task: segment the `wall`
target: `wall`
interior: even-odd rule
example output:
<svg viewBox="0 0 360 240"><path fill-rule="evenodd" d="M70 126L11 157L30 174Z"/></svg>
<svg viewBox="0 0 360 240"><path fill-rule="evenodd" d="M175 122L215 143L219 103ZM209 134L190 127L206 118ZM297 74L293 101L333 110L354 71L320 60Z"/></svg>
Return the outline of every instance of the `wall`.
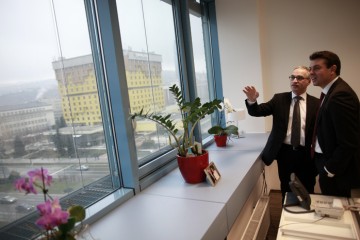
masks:
<svg viewBox="0 0 360 240"><path fill-rule="evenodd" d="M244 94L241 90L247 85L253 85L258 87L259 92L263 92L262 75L262 69L260 49L259 23L257 9L257 2L252 0L239 1L225 0L215 0L219 41L221 67L223 84L224 96L228 98L234 107L239 108L245 108L244 99ZM239 123L240 130L244 130L250 132L265 132L265 121L261 118L254 119L246 115L246 119ZM263 101L263 93L258 100Z"/></svg>

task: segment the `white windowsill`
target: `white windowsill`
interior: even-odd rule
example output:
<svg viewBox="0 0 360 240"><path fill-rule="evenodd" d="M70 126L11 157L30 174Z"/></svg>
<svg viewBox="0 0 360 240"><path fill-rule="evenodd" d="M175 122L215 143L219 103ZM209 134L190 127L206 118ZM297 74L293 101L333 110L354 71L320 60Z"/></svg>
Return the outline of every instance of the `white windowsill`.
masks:
<svg viewBox="0 0 360 240"><path fill-rule="evenodd" d="M189 240L194 239L225 239L238 215L254 186L257 182L263 167L261 160L257 159L267 139L267 134L247 134L245 138L231 140L226 148L217 148L214 143L208 147L210 160L215 163L222 177L215 187L205 182L198 184L186 184L177 168L120 206L112 208L97 221L90 226L89 231L94 239L130 239L134 240L157 239Z"/></svg>

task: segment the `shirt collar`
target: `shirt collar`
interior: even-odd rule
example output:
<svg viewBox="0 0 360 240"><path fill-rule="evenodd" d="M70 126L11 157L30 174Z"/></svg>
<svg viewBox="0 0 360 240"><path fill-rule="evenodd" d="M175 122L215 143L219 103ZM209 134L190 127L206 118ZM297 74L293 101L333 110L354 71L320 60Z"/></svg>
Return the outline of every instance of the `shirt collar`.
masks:
<svg viewBox="0 0 360 240"><path fill-rule="evenodd" d="M306 92L298 96L301 96L303 100L305 100L306 102L307 94ZM292 100L296 95L297 97L296 93L295 95L293 91L292 94Z"/></svg>
<svg viewBox="0 0 360 240"><path fill-rule="evenodd" d="M322 92L326 95L331 87L334 83L340 76L337 76L335 79L330 82L323 88Z"/></svg>

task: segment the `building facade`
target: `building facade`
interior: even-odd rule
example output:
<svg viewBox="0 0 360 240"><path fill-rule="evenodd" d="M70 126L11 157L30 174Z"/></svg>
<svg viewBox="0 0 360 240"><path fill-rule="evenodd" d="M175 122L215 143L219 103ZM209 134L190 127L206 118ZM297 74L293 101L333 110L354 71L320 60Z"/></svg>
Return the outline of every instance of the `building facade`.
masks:
<svg viewBox="0 0 360 240"><path fill-rule="evenodd" d="M80 56L80 57L65 59L61 59L52 63L55 73L59 91L61 96L63 115L67 125L83 126L88 125L99 125L102 121L96 80L92 57L91 55ZM162 59L160 55L152 53L150 54L132 51L124 51L124 57L131 112L143 109L147 111L160 111L164 109L165 105L165 101L162 86L162 68L161 63Z"/></svg>
<svg viewBox="0 0 360 240"><path fill-rule="evenodd" d="M33 102L31 103L21 104L17 105L1 106L0 109L0 137L4 140L12 138L15 136L24 136L30 134L38 133L47 130L51 129L55 122L54 114L52 105L47 104L39 102Z"/></svg>

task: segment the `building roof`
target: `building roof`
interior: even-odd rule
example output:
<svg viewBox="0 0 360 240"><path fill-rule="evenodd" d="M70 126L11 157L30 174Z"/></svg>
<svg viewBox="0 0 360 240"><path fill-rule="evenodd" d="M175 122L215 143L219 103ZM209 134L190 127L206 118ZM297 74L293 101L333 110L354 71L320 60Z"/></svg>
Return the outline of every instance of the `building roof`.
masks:
<svg viewBox="0 0 360 240"><path fill-rule="evenodd" d="M47 103L39 102L30 102L28 103L12 105L0 106L0 112L12 111L17 110L33 108L45 107L46 106L52 107L52 105Z"/></svg>

